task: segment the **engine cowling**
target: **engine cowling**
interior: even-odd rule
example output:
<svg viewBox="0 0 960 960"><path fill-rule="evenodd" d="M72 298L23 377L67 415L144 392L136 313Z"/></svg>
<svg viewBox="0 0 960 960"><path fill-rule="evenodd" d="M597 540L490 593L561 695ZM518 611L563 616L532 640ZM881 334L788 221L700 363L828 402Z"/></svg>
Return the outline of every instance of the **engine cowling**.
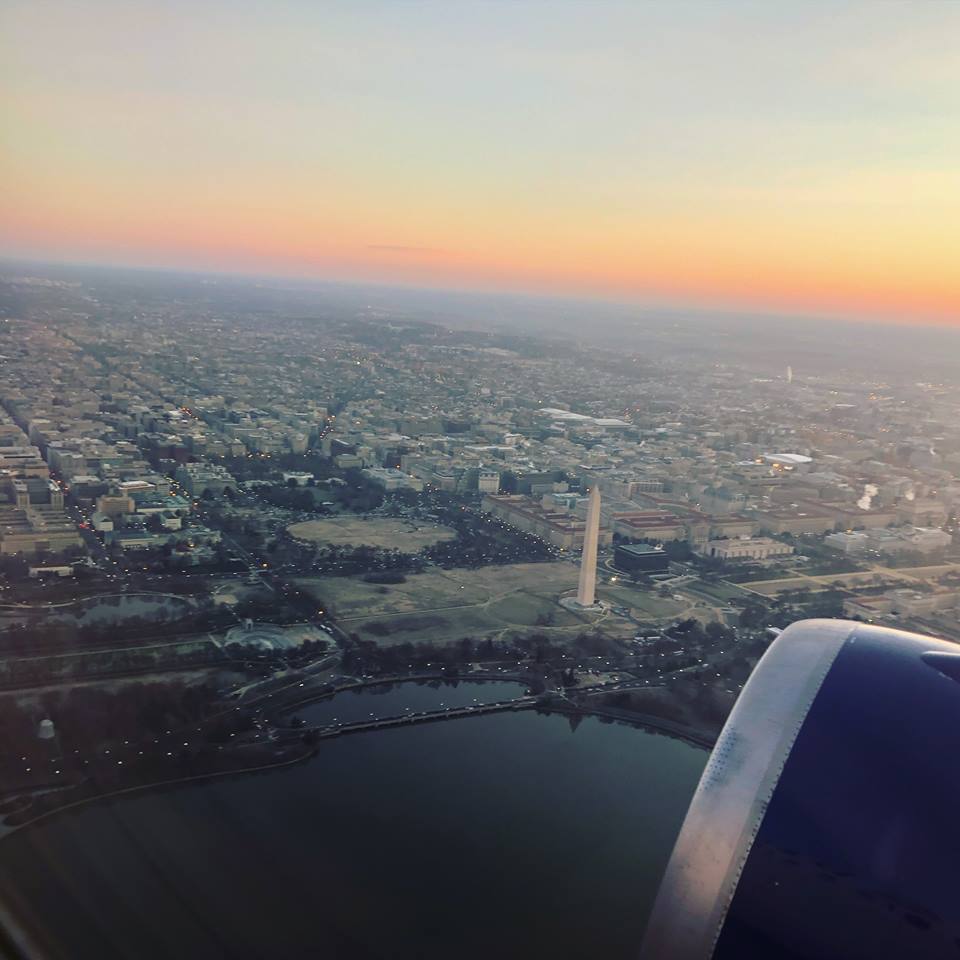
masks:
<svg viewBox="0 0 960 960"><path fill-rule="evenodd" d="M793 624L774 640L744 687L704 770L664 875L644 940L641 960L929 960L960 956L960 646L906 632L839 620L809 620Z"/></svg>

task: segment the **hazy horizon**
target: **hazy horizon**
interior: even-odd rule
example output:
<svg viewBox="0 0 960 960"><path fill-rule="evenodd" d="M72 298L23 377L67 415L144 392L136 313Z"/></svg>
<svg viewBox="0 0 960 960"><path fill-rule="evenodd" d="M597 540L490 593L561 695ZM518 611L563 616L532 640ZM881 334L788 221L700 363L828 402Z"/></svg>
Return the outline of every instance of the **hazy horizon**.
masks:
<svg viewBox="0 0 960 960"><path fill-rule="evenodd" d="M223 3L143 5L103 0L86 5L9 3L0 15L5 138L0 255L25 259L601 300L654 308L949 324L960 322L960 243L957 239L960 68L950 44L960 29L960 6L908 4L595 4L274 4L267 10Z"/></svg>
<svg viewBox="0 0 960 960"><path fill-rule="evenodd" d="M842 373L881 382L888 377L913 376L917 381L951 379L960 371L959 327L936 324L869 323L849 318L804 316L702 308L654 307L602 299L335 280L140 267L0 260L0 316L17 316L16 278L41 277L65 281L105 304L119 294L133 297L147 308L178 302L225 317L267 316L278 329L289 321L345 319L389 325L423 325L488 335L503 346L510 341L614 350L635 353L655 362L714 363L749 370L755 376L782 377L789 363L798 378L828 378Z"/></svg>

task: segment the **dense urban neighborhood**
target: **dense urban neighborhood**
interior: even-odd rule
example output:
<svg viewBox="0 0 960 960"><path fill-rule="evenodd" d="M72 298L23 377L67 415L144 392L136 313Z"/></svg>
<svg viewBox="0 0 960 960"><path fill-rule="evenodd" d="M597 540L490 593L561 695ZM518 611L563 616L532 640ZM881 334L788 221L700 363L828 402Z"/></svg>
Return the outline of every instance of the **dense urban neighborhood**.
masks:
<svg viewBox="0 0 960 960"><path fill-rule="evenodd" d="M297 762L327 738L382 724L419 722L499 710L534 709L641 723L710 744L758 658L781 628L802 617L845 616L960 639L960 552L953 546L960 491L960 433L956 388L890 372L852 380L842 365L808 371L769 356L719 357L663 334L640 348L435 319L228 282L20 271L2 275L0 306L0 719L17 750L0 757L8 827L89 797L148 784ZM516 698L350 721L304 722L302 708L345 691L412 682L452 688L464 682L516 681ZM595 554L595 592L582 604L583 570Z"/></svg>

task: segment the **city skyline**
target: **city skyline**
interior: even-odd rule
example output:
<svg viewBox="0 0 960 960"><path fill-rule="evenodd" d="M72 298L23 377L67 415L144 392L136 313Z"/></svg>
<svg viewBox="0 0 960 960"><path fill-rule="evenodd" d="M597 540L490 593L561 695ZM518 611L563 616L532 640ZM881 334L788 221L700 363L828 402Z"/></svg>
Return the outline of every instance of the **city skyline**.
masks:
<svg viewBox="0 0 960 960"><path fill-rule="evenodd" d="M563 334L516 322L494 330L451 321L434 297L347 296L341 288L0 265L0 768L5 786L0 888L63 957L205 957L323 955L525 960L536 954L635 958L649 910L673 899L698 824L731 824L698 803L725 782L740 797L739 769L790 771L763 751L803 744L796 730L833 730L838 700L850 709L836 738L851 782L870 788L895 751L952 722L936 703L960 707L953 666L960 637L960 396L952 331L873 327L847 341L820 323L760 336L748 326L653 322L602 338L583 320ZM912 956L909 943L935 943L956 899L949 854L903 875L912 893L864 908L859 886L829 881L832 908L864 919L869 956ZM765 854L747 867L768 891L780 876L797 909L769 913L787 938L809 919L803 881L823 871ZM865 846L869 862L894 808L924 821L931 807L907 787L889 803L846 805L878 823ZM935 786L948 734L934 751L907 750ZM763 691L769 679L789 685L779 721ZM954 815L952 778L939 796L938 837ZM829 671L820 644L823 629L843 648ZM424 933L423 906L451 922ZM902 921L905 916L943 916L930 930ZM816 776L791 796L825 796ZM488 916L463 951L481 901ZM872 669L890 693L870 699ZM845 666L861 650L870 658L861 672ZM823 943L845 924L819 923ZM562 869L574 858L578 885ZM458 871L477 885L451 885Z"/></svg>
<svg viewBox="0 0 960 960"><path fill-rule="evenodd" d="M0 939L20 956L207 960L210 956L403 960L670 959L941 960L960 945L955 825L960 776L950 763L960 711L960 97L960 0L276 0L272 4L205 0L9 0L0 7L0 843Z"/></svg>
<svg viewBox="0 0 960 960"><path fill-rule="evenodd" d="M217 4L150 9L104 2L84 8L11 3L4 13L5 160L0 251L4 256L463 289L522 291L666 305L952 324L960 317L955 216L960 191L956 171L959 70L950 48L960 14L948 5L655 5L365 6L277 4L265 13Z"/></svg>

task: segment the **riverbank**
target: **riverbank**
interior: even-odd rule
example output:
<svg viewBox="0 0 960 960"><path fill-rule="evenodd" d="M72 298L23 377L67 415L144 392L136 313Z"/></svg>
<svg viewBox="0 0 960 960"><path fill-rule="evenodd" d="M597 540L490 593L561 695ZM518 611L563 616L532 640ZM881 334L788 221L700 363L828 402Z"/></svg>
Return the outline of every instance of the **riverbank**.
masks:
<svg viewBox="0 0 960 960"><path fill-rule="evenodd" d="M539 704L531 698L524 697L512 702L493 703L441 709L427 713L375 718L323 728L306 728L316 736L293 756L280 759L267 759L262 763L201 772L179 777L123 786L107 791L70 799L64 803L52 803L57 791L46 791L40 795L40 805L52 804L31 816L35 808L34 802L9 814L0 823L0 839L15 831L45 820L57 814L87 805L148 791L215 779L263 772L288 767L309 760L321 750L323 742L330 739L417 724L456 720L502 712L533 709L542 714L553 713L582 718L588 717L625 723L652 732L664 734L710 751L716 741L716 734L708 730L694 728L661 718L608 707L584 707L563 703ZM293 750L296 739L280 740L285 750ZM302 729L289 729L287 733L298 738L306 731ZM392 681L379 681L376 685Z"/></svg>
<svg viewBox="0 0 960 960"><path fill-rule="evenodd" d="M718 732L705 728L693 727L651 715L635 713L631 711L602 706L592 707L552 702L549 706L538 708L543 712L555 712L570 716L589 716L623 722L652 731L663 733L708 750L712 749L718 737Z"/></svg>
<svg viewBox="0 0 960 960"><path fill-rule="evenodd" d="M55 940L48 956L198 960L212 956L289 958L314 955L432 960L523 960L532 956L591 956L622 960L632 955L679 824L706 760L706 751L675 738L585 716L581 724L531 710L478 715L469 723L427 723L368 735L324 740L309 761L237 776L220 776L140 790L72 808L64 817L51 816L2 840L0 894L15 896L27 919ZM368 712L378 704L378 694L360 694Z"/></svg>

